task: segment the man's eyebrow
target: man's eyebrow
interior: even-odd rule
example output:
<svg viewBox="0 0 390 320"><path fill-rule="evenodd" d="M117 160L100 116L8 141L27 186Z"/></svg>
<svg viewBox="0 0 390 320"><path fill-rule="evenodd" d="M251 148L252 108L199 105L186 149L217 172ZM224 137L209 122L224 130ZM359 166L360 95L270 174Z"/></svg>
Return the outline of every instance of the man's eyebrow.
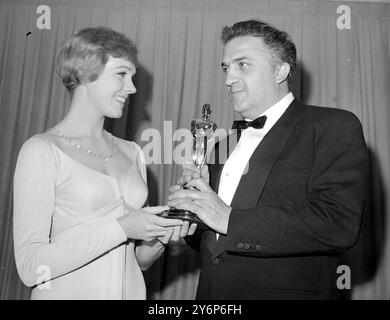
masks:
<svg viewBox="0 0 390 320"><path fill-rule="evenodd" d="M249 58L245 56L243 56L241 57L236 58L232 61L237 62L239 62L243 60L248 60Z"/></svg>
<svg viewBox="0 0 390 320"><path fill-rule="evenodd" d="M246 56L242 56L244 57L239 57L234 59L233 62L240 62L244 60L248 60L249 58ZM222 68L230 66L227 63L223 62L222 61L221 66Z"/></svg>

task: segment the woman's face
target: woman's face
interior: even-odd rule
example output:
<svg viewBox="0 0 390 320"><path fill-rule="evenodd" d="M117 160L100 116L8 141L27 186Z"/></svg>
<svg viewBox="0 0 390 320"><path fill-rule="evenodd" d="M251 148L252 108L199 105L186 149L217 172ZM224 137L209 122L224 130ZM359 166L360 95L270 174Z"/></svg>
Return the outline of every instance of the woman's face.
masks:
<svg viewBox="0 0 390 320"><path fill-rule="evenodd" d="M110 56L108 60L97 80L86 84L88 101L90 101L92 106L102 113L102 115L112 118L120 118L122 115L125 102L129 94L134 94L136 89L132 81L132 77L137 72L134 64L127 60L122 58L114 58Z"/></svg>

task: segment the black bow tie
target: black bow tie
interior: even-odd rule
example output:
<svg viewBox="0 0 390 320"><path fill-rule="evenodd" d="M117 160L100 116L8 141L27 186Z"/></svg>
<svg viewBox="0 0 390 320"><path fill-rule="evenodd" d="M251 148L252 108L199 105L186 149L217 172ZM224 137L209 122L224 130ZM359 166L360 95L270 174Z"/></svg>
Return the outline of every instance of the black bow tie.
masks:
<svg viewBox="0 0 390 320"><path fill-rule="evenodd" d="M232 129L236 129L237 131L237 139L239 139L241 134L241 131L248 128L248 127L252 127L256 129L260 129L263 128L267 119L267 117L265 116L261 116L252 121L240 120L234 121L232 127Z"/></svg>
<svg viewBox="0 0 390 320"><path fill-rule="evenodd" d="M267 117L265 116L261 116L252 121L240 120L234 121L233 124L232 129L242 130L248 128L248 127L252 127L256 129L260 129L264 127Z"/></svg>

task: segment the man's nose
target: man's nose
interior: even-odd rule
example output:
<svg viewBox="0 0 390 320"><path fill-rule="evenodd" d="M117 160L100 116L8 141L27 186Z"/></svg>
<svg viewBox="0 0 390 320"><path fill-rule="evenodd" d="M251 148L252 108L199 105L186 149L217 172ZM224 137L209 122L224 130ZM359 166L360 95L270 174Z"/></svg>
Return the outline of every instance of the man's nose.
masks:
<svg viewBox="0 0 390 320"><path fill-rule="evenodd" d="M238 78L236 73L233 69L229 68L226 72L226 77L225 82L226 86L230 87L233 84L238 81Z"/></svg>

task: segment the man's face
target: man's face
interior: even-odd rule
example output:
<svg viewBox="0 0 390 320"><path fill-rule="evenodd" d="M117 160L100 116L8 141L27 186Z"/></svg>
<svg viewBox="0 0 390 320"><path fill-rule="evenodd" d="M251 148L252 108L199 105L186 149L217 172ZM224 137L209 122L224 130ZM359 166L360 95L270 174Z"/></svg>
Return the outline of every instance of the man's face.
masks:
<svg viewBox="0 0 390 320"><path fill-rule="evenodd" d="M245 36L232 39L225 46L222 67L226 75L226 83L228 90L229 97L235 111L240 113L244 118L254 119L279 100L277 90L277 83L270 49L266 46L261 38L249 36Z"/></svg>

